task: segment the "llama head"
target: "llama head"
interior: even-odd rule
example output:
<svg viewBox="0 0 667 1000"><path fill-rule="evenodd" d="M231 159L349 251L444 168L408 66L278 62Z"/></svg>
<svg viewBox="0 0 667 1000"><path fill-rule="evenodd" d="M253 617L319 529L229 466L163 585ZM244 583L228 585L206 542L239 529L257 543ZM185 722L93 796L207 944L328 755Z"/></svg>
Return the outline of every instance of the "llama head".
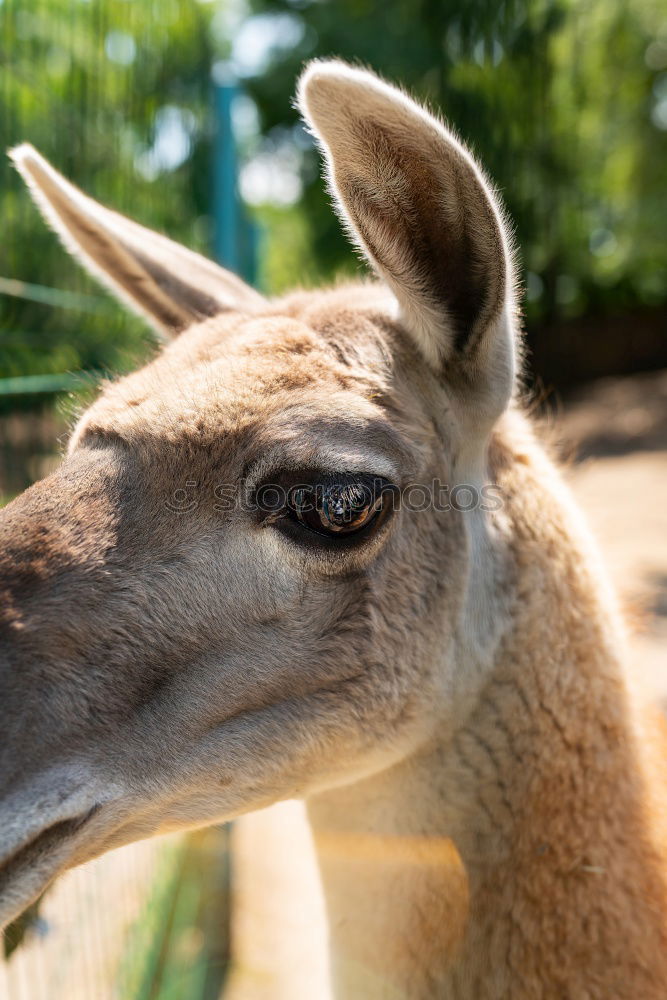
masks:
<svg viewBox="0 0 667 1000"><path fill-rule="evenodd" d="M0 519L0 718L4 735L0 761L0 914L9 920L59 872L118 845L164 830L220 820L283 798L305 795L374 772L410 752L459 713L467 676L461 660L461 621L482 600L475 575L489 515L451 503L451 486L484 487L487 437L512 393L514 363L511 264L501 217L488 185L467 152L437 119L371 74L335 62L310 64L299 84L299 105L323 149L334 201L352 238L382 279L268 301L222 269L94 203L63 179L29 146L14 151L15 160L47 219L73 253L125 300L148 316L171 341L145 369L106 386L78 424L62 468L9 505Z"/></svg>

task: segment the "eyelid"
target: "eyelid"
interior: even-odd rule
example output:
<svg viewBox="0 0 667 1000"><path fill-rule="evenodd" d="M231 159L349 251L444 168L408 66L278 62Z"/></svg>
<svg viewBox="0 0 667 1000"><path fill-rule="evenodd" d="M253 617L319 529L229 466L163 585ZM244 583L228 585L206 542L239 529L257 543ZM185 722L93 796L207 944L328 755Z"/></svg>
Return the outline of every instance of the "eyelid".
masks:
<svg viewBox="0 0 667 1000"><path fill-rule="evenodd" d="M337 453L332 451L309 456L308 461L280 460L276 457L273 461L259 460L253 463L245 470L243 478L247 491L254 491L262 484L283 477L287 474L294 473L296 484L298 477L304 477L304 482L314 482L318 476L357 475L361 477L384 479L391 483L398 483L400 479L399 470L382 454L368 453L351 460L348 452Z"/></svg>
<svg viewBox="0 0 667 1000"><path fill-rule="evenodd" d="M365 471L343 470L339 469L330 471L321 469L283 469L278 470L274 475L265 476L252 487L246 484L247 496L255 496L262 490L273 487L290 494L296 489L301 488L308 489L338 485L367 485L377 489L390 489L394 490L398 488L393 482L381 474Z"/></svg>

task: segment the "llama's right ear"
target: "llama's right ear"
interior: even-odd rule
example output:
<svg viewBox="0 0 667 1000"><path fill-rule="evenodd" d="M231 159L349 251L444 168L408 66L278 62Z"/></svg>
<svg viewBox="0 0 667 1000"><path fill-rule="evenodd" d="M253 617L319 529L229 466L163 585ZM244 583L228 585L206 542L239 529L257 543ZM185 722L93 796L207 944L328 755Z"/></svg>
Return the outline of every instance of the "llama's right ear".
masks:
<svg viewBox="0 0 667 1000"><path fill-rule="evenodd" d="M122 300L147 318L160 333L169 337L198 321L228 310L255 311L265 302L261 296L236 276L207 259L97 203L65 179L30 144L23 144L10 151L10 155L27 184L44 217L60 237L66 249L81 261L88 270Z"/></svg>
<svg viewBox="0 0 667 1000"><path fill-rule="evenodd" d="M438 120L397 89L372 74L337 61L310 63L299 82L298 106L324 149L333 196L350 236L397 295L403 322L426 358L438 370L464 366L473 375L483 368L506 396L511 390L514 348L510 321L512 288L510 251L500 212L490 188L469 153Z"/></svg>

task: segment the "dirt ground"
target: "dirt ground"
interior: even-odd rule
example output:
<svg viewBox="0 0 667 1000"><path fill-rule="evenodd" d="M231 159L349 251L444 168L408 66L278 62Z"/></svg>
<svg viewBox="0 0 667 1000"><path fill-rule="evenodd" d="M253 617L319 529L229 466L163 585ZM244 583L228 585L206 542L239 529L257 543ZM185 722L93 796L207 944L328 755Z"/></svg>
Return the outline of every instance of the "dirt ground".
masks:
<svg viewBox="0 0 667 1000"><path fill-rule="evenodd" d="M555 438L568 465L566 475L600 545L631 628L632 668L642 673L653 692L667 709L667 370L619 379L605 379L587 386L563 406L548 399L542 408L548 437Z"/></svg>

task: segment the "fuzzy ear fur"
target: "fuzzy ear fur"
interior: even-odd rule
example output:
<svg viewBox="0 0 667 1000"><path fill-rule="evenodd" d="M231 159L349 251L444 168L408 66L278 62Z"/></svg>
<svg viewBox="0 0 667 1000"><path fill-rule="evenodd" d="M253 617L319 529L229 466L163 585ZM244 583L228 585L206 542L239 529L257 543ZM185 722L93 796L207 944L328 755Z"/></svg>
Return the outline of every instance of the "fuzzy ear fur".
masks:
<svg viewBox="0 0 667 1000"><path fill-rule="evenodd" d="M393 290L400 305L402 320L428 360L437 368L454 356L470 358L496 325L502 325L512 291L511 256L501 214L490 188L469 153L444 125L403 93L372 74L337 61L313 62L307 67L299 82L298 106L324 150L333 196L350 236Z"/></svg>
<svg viewBox="0 0 667 1000"><path fill-rule="evenodd" d="M198 321L226 310L254 311L264 303L262 297L234 275L203 257L97 203L65 179L27 142L10 151L10 156L26 182L36 203L69 252L79 259L88 270L122 300L147 318L160 333L170 336Z"/></svg>

